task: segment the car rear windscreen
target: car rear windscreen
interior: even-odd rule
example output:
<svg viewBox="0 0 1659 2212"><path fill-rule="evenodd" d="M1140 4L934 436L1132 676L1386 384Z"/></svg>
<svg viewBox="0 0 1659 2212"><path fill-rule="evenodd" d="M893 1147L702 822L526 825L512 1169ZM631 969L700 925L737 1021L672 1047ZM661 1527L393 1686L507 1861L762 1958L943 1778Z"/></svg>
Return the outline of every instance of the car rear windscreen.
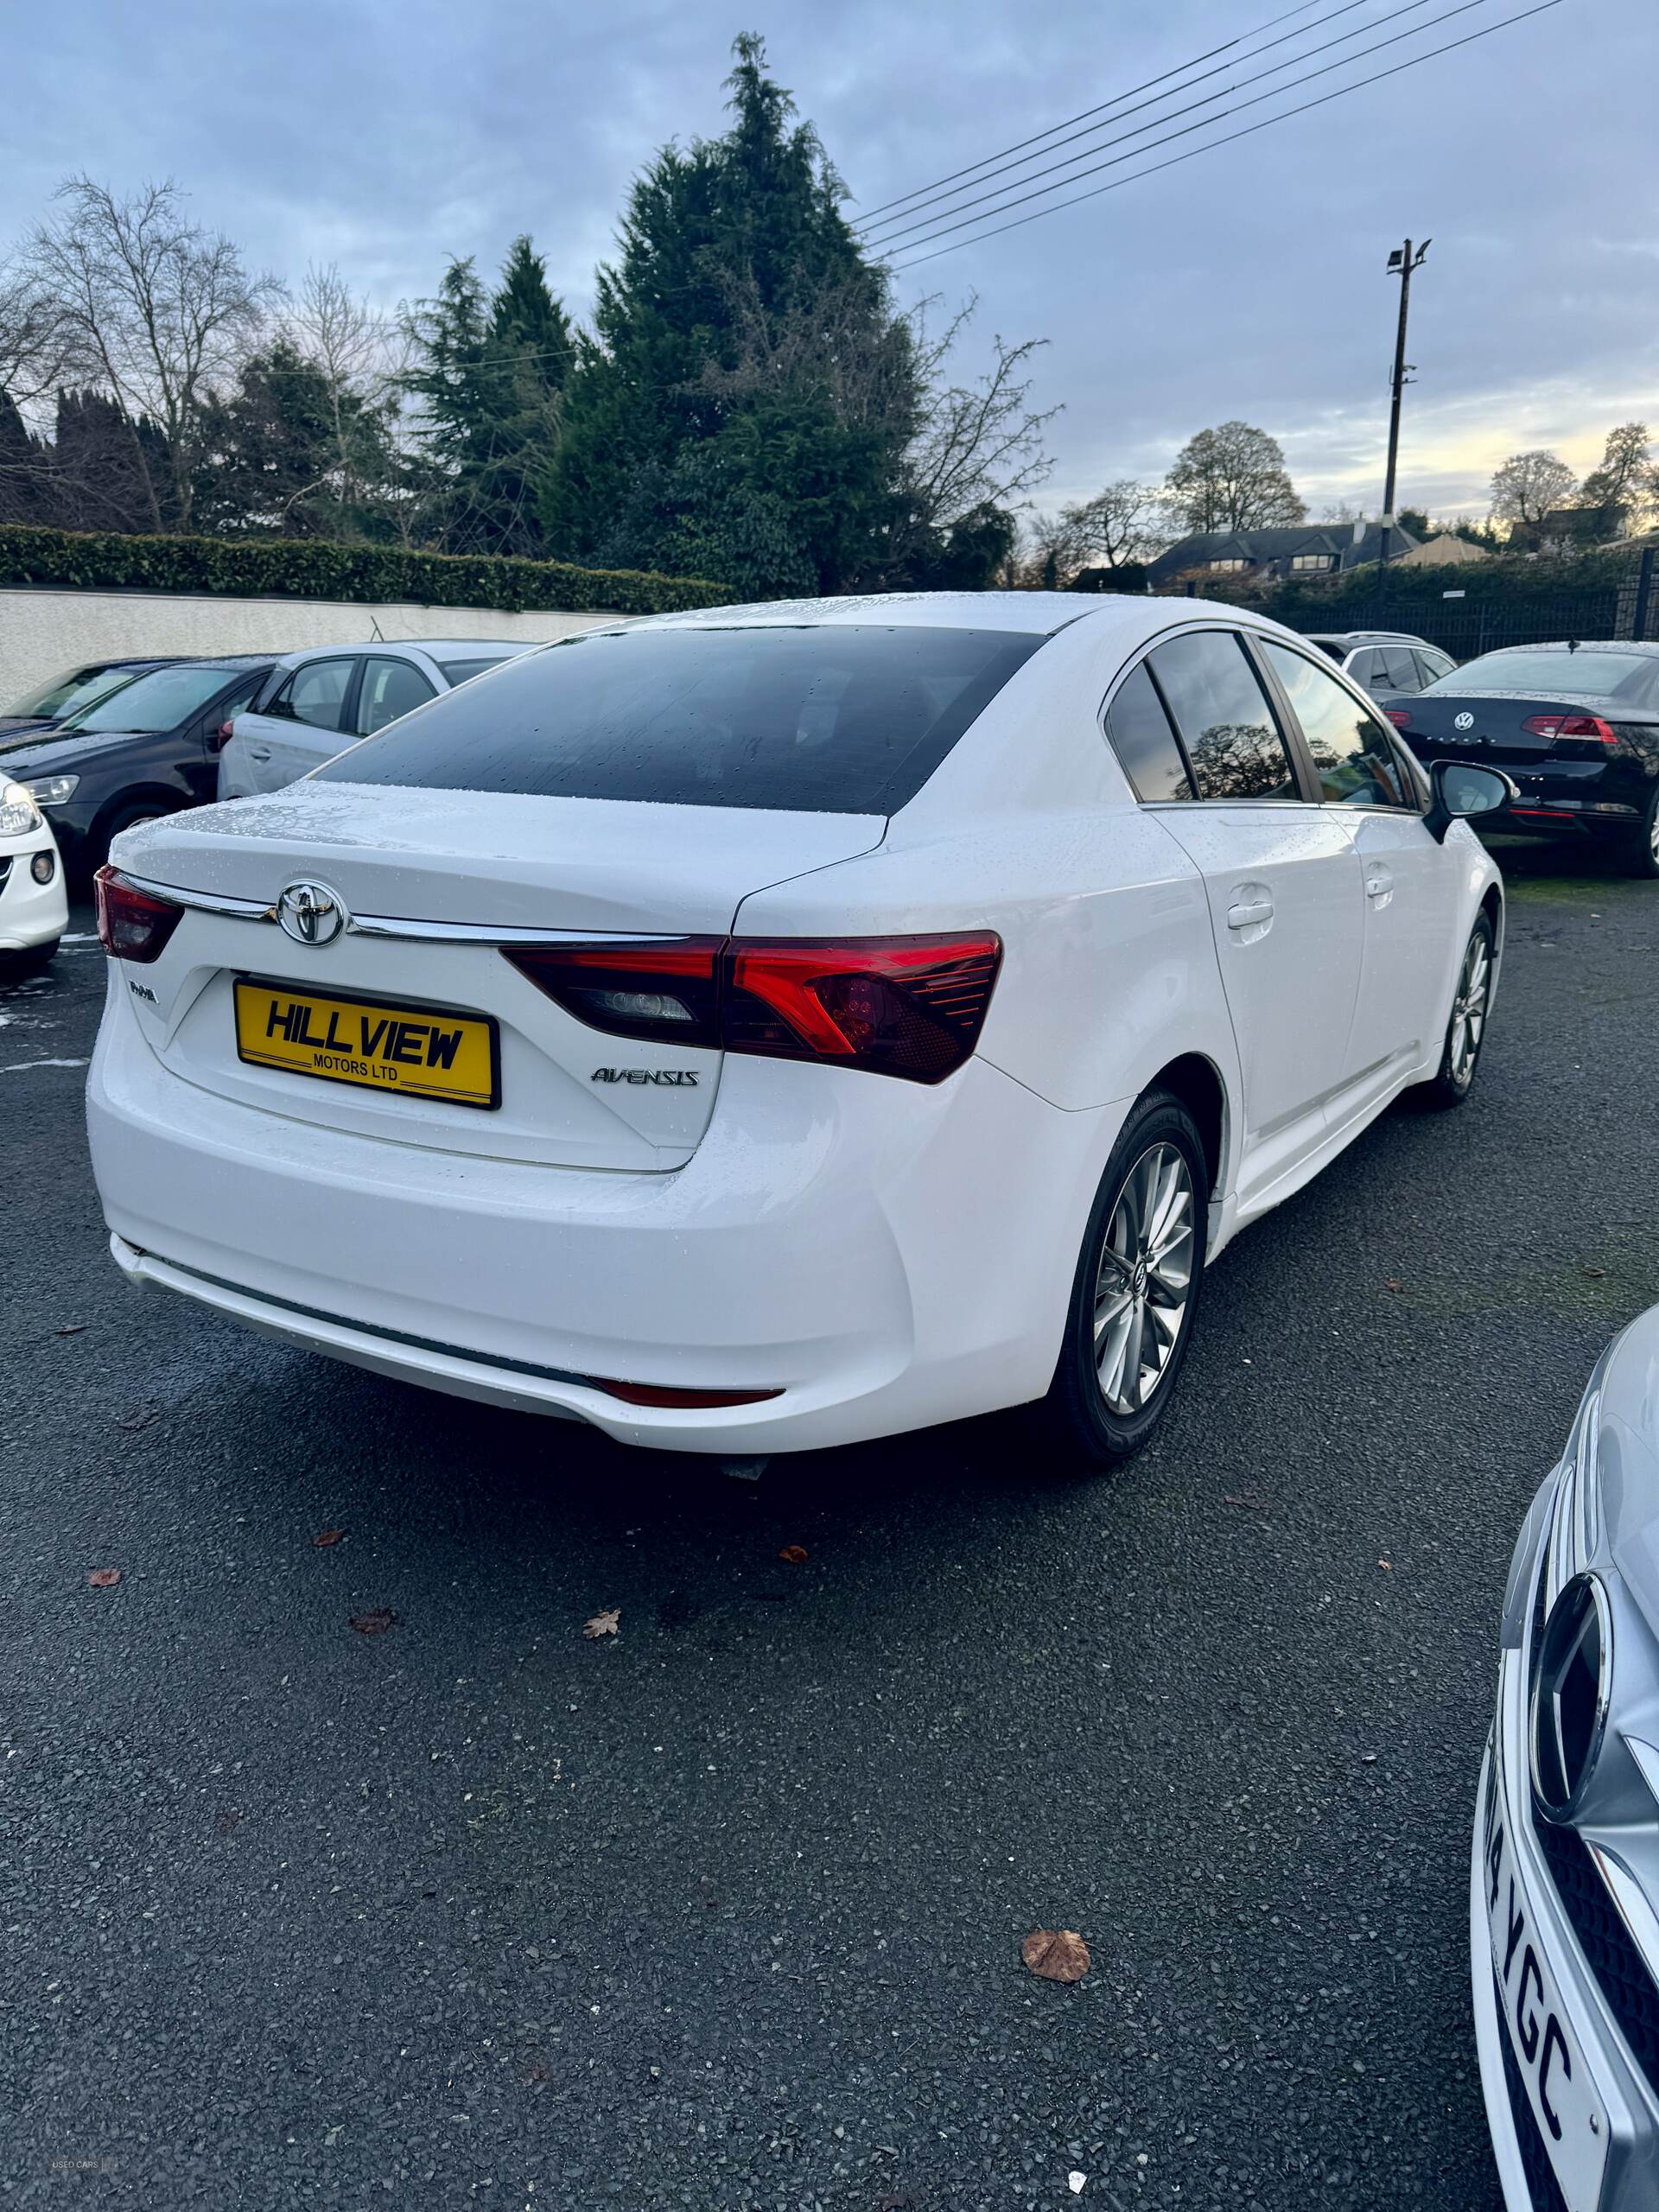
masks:
<svg viewBox="0 0 1659 2212"><path fill-rule="evenodd" d="M1042 636L1004 631L829 624L820 626L672 627L588 634L516 658L352 749L317 773L322 780L425 788L805 811L891 813L912 798L976 716L1042 641Z"/></svg>
<svg viewBox="0 0 1659 2212"><path fill-rule="evenodd" d="M1648 656L1565 648L1548 651L1494 651L1439 678L1429 689L1435 696L1476 696L1486 693L1509 693L1547 697L1554 694L1623 699L1633 704L1647 704L1659 679L1659 664Z"/></svg>

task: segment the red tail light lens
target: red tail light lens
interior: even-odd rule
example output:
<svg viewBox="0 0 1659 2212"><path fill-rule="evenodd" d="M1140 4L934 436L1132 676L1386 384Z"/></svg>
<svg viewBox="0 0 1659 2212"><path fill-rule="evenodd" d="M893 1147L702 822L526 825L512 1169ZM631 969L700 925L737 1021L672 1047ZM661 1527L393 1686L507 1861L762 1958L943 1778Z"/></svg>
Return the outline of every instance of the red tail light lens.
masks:
<svg viewBox="0 0 1659 2212"><path fill-rule="evenodd" d="M825 1060L914 1081L934 1084L951 1073L971 1054L979 1035L1000 966L1001 940L989 932L972 936L765 944L733 941L723 1027L726 1049L775 1057Z"/></svg>
<svg viewBox="0 0 1659 2212"><path fill-rule="evenodd" d="M143 891L108 864L97 870L95 883L98 933L107 953L136 964L149 964L158 958L183 916L183 907Z"/></svg>
<svg viewBox="0 0 1659 2212"><path fill-rule="evenodd" d="M954 1072L975 1049L999 970L1002 944L995 932L836 940L685 939L674 944L589 944L505 950L508 959L566 1010L595 1029L641 1039L770 1057L818 1060L931 1084Z"/></svg>
<svg viewBox="0 0 1659 2212"><path fill-rule="evenodd" d="M1387 717L1395 727L1403 729L1410 726L1410 715L1408 710L1397 707L1391 707L1384 709Z"/></svg>
<svg viewBox="0 0 1659 2212"><path fill-rule="evenodd" d="M1594 741L1608 746L1617 745L1617 732L1598 715L1562 712L1540 715L1529 717L1523 721L1522 728L1529 734L1550 739L1567 738Z"/></svg>

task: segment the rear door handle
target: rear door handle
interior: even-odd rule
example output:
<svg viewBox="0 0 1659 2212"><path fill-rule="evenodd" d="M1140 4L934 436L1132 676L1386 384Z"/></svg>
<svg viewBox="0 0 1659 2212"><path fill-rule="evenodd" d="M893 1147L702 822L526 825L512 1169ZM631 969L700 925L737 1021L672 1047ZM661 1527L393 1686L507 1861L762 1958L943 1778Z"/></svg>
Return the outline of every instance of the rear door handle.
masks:
<svg viewBox="0 0 1659 2212"><path fill-rule="evenodd" d="M249 747L249 758L258 762L268 762L271 757L269 748Z"/></svg>
<svg viewBox="0 0 1659 2212"><path fill-rule="evenodd" d="M1271 899L1262 894L1253 898L1235 902L1228 909L1228 926L1236 931L1263 926L1272 920L1275 910Z"/></svg>
<svg viewBox="0 0 1659 2212"><path fill-rule="evenodd" d="M1390 870L1382 863L1373 862L1367 867L1365 880L1365 887L1368 896L1376 899L1384 898L1395 889L1395 880Z"/></svg>

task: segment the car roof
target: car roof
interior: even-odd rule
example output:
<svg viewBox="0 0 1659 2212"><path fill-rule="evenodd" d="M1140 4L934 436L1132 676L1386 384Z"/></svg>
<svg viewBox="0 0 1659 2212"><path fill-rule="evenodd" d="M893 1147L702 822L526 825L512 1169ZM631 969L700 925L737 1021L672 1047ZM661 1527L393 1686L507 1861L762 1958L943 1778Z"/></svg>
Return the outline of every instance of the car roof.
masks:
<svg viewBox="0 0 1659 2212"><path fill-rule="evenodd" d="M508 657L531 649L537 641L493 639L397 638L343 641L291 651L273 658L284 670L297 667L314 658L370 652L395 654L413 650L429 658L449 652L475 654L480 652Z"/></svg>
<svg viewBox="0 0 1659 2212"><path fill-rule="evenodd" d="M810 627L871 625L1010 632L1021 634L1052 635L1078 623L1110 624L1128 635L1150 637L1178 622L1211 619L1289 634L1279 622L1250 609L1223 602L1166 594L990 590L982 592L906 592L741 604L667 613L601 626L607 632L675 628Z"/></svg>
<svg viewBox="0 0 1659 2212"><path fill-rule="evenodd" d="M154 666L186 669L199 667L207 669L221 668L229 672L247 669L272 666L277 657L270 652L251 654L213 656L170 656L156 662Z"/></svg>
<svg viewBox="0 0 1659 2212"><path fill-rule="evenodd" d="M1342 643L1351 646L1370 644L1398 644L1433 648L1418 634L1382 630L1351 630L1303 633L1313 643Z"/></svg>
<svg viewBox="0 0 1659 2212"><path fill-rule="evenodd" d="M1482 658L1497 653L1544 653L1570 651L1614 654L1649 658L1659 657L1659 640L1599 640L1563 639L1552 641L1531 641L1525 644L1497 645L1489 647Z"/></svg>
<svg viewBox="0 0 1659 2212"><path fill-rule="evenodd" d="M1081 594L1056 592L990 591L980 593L940 591L875 594L739 604L654 615L627 625L630 629L681 627L843 626L868 624L1007 631L1022 633L1052 633L1101 610L1103 603L1116 599L1119 605L1143 608L1155 603L1142 594Z"/></svg>

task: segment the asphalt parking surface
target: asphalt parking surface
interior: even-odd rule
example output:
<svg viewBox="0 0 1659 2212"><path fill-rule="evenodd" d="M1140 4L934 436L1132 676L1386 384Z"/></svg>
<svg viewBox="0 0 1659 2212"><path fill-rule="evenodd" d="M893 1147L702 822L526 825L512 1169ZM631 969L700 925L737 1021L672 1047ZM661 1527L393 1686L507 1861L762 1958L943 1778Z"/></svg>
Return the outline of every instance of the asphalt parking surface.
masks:
<svg viewBox="0 0 1659 2212"><path fill-rule="evenodd" d="M264 2208L418 2203L951 2212L1040 2205L1495 2208L1467 2004L1466 1872L1474 1783L1494 1679L1497 1607L1514 1534L1606 1337L1659 1294L1652 1119L1659 1053L1659 891L1521 848L1503 994L1474 1100L1458 1115L1389 1114L1309 1191L1243 1236L1211 1276L1179 1404L1154 1446L1116 1481L1069 1480L1034 1460L1016 1423L995 1421L789 1462L746 1486L696 1461L629 1454L572 1427L469 1408L292 1353L174 1302L127 1293L109 1262L85 1154L79 1096L104 980L96 943L67 944L49 982L0 991L0 1152L5 1319L0 1383L0 2202ZM1039 1926L1081 1930L1095 1965L1069 1988L1027 1974L1020 1940ZM614 1606L620 1634L588 1642L582 1622ZM347 1625L374 1607L397 1617L378 1636Z"/></svg>

